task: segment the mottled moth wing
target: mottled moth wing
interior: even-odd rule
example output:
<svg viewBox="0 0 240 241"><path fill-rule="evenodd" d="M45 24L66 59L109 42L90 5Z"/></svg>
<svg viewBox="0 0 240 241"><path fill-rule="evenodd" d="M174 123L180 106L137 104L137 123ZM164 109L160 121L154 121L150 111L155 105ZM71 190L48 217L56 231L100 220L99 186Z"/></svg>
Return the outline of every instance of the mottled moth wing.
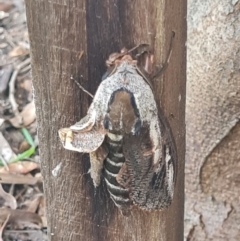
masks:
<svg viewBox="0 0 240 241"><path fill-rule="evenodd" d="M100 147L104 140L106 132L100 125L96 125L95 120L95 116L93 113L92 115L88 115L82 119L74 125L69 128L63 128L59 130L59 136L63 145L66 149L80 152L84 152L88 153L96 150Z"/></svg>
<svg viewBox="0 0 240 241"><path fill-rule="evenodd" d="M156 163L154 163L154 157L152 137L150 135L149 126L147 123L143 123L138 135L133 135L129 134L125 136L123 146L123 151L125 158L128 172L131 177L130 190L130 197L134 204L139 206L140 208L148 210L157 209L166 209L171 203L173 198L174 186L176 174L176 156L174 144L170 134L164 125L160 126L161 134L162 154L160 160Z"/></svg>
<svg viewBox="0 0 240 241"><path fill-rule="evenodd" d="M90 159L91 167L89 171L93 181L95 187L99 185L103 166L103 162L108 154L108 150L104 142L106 131L102 126L100 122L96 122L95 118L97 117L95 111L91 112L74 125L69 128L63 128L59 130L59 135L64 148L75 151L85 153L90 153Z"/></svg>

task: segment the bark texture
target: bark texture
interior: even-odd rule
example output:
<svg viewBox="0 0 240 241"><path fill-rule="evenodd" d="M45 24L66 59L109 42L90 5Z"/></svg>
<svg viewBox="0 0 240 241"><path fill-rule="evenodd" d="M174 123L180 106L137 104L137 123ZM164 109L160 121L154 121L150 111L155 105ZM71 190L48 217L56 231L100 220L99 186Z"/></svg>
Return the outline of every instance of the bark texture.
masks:
<svg viewBox="0 0 240 241"><path fill-rule="evenodd" d="M187 74L188 78L187 91L186 114L187 145L186 166L185 240L201 241L216 240L223 241L227 240L236 241L240 239L240 213L239 202L240 184L239 180L240 172L240 107L240 64L239 46L240 36L240 1L234 0L214 0L200 1L188 1L188 65Z"/></svg>
<svg viewBox="0 0 240 241"><path fill-rule="evenodd" d="M32 55L32 68L38 124L39 143L46 200L49 234L50 240L97 240L101 241L128 240L144 241L149 240L166 240L171 241L183 239L183 205L185 141L185 76L186 0L172 1L152 1L142 0L136 1L80 0L26 0L27 16ZM159 66L165 61L170 43L172 29L175 33L171 62L164 74L154 82L155 96L169 122L177 144L178 160L178 175L173 204L167 211L147 213L134 208L131 216L127 218L122 216L111 200L103 184L95 190L91 179L88 173L89 166L88 155L83 155L65 150L60 143L57 132L59 128L71 125L85 115L91 99L74 84L70 79L71 74L91 93L95 93L105 69L104 63L109 54L119 50L123 47L130 48L140 43L149 43L152 47L156 58L156 62Z"/></svg>

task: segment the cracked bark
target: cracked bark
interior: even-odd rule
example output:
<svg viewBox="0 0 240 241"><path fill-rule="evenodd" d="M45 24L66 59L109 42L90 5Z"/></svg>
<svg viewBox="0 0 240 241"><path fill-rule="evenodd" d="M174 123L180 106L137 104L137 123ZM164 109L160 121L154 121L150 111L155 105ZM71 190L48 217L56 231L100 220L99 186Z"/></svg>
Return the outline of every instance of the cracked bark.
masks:
<svg viewBox="0 0 240 241"><path fill-rule="evenodd" d="M27 19L31 46L32 68L38 124L39 143L46 200L46 205L49 233L49 240L135 240L139 241L144 240L183 240L183 200L185 137L185 75L186 1L181 0L176 3L158 0L154 2L145 0L136 1L76 0L40 0L26 0ZM169 65L163 75L154 82L155 95L169 122L176 140L179 161L178 170L178 178L174 201L170 208L166 211L149 213L135 209L129 218L122 217L110 199L103 184L95 191L88 173L89 166L88 155L82 155L64 150L58 138L57 132L59 128L71 125L85 115L91 99L70 80L71 74L76 79L91 93L95 93L105 69L104 64L106 59L111 52L119 51L123 46L130 48L140 43L148 43L152 46L158 66L162 64L166 57L170 42L172 29L175 35L172 57ZM61 167L57 175L52 176L52 172L60 163ZM85 52L80 60L79 54Z"/></svg>
<svg viewBox="0 0 240 241"><path fill-rule="evenodd" d="M239 230L240 220L239 196L240 188L239 176L240 172L240 152L239 148L240 140L240 113L239 109L240 103L239 65L240 61L239 49L240 31L239 27L240 1L209 0L203 1L188 1L188 67L187 74L188 78L186 108L186 142L187 146L186 161L186 184L185 239L197 241L223 240L238 241L240 234Z"/></svg>

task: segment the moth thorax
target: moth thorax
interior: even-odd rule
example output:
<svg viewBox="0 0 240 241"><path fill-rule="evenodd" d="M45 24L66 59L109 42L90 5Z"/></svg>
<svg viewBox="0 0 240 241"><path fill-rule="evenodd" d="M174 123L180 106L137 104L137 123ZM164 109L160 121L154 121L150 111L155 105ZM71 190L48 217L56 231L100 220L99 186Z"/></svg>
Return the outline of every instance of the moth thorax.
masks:
<svg viewBox="0 0 240 241"><path fill-rule="evenodd" d="M114 93L113 94L110 100L109 105L108 112L105 119L105 128L115 132L128 133L132 132L135 127L135 126L139 119L139 116L138 111L136 107L135 100L133 94L129 92L126 90L119 90Z"/></svg>

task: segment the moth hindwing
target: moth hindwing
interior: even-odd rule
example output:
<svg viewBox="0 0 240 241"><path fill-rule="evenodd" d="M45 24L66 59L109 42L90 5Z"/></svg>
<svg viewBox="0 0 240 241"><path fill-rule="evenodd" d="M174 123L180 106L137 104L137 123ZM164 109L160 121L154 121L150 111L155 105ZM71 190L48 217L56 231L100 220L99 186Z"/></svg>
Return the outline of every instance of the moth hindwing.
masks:
<svg viewBox="0 0 240 241"><path fill-rule="evenodd" d="M59 135L63 145L66 149L90 153L90 158L91 166L90 173L95 187L99 186L102 175L111 198L118 208L126 215L133 204L145 210L165 209L171 204L173 197L177 162L176 151L170 129L165 120L164 116L160 115L154 97L150 84L146 76L152 68L148 66L138 66L139 61L133 59L129 52L125 49L120 53L113 53L106 62L109 69L97 90L86 116L79 122L69 128L64 128L59 130ZM151 57L148 52L144 51L143 54L147 64L152 64Z"/></svg>

